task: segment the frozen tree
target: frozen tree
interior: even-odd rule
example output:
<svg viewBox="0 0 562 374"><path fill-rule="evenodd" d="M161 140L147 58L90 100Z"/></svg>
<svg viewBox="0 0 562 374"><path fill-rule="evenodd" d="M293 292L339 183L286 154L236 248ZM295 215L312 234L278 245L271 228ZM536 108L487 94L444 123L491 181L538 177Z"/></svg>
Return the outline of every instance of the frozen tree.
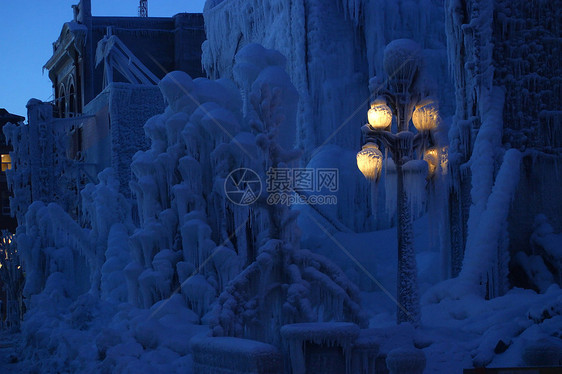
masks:
<svg viewBox="0 0 562 374"><path fill-rule="evenodd" d="M340 269L325 258L299 248L299 234L295 221L298 213L284 205L272 205L264 195L257 203L268 212L269 230L266 241L260 248L255 262L251 264L231 282L220 296L210 318L214 336L231 336L244 337L280 345L279 327L288 323L318 321L334 321L349 320L364 326L366 322L359 305L358 290L346 277ZM284 149L278 142L278 136L285 113L283 97L287 88L275 83L289 80L279 68L272 69L264 68L257 76L248 95L251 105L251 124L256 134L256 145L260 149L264 161L261 172L287 166L300 155L300 151ZM256 50L257 46L251 45L245 48ZM271 80L273 73L277 77ZM241 54L247 52L243 48Z"/></svg>
<svg viewBox="0 0 562 374"><path fill-rule="evenodd" d="M50 283L61 281L59 287L69 287L64 293L71 298L88 291L95 295L99 294L102 271L102 266L106 260L106 251L110 231L114 224L124 225L131 231L132 224L128 203L118 191L118 183L111 169L107 169L98 175L100 182L96 185L88 184L82 192L83 212L84 212L82 225L78 222L58 204L52 203L46 205L40 201L33 202L28 209L25 218L25 224L19 227L17 237L18 248L26 274L24 294L28 301L33 304L32 296L41 293ZM116 286L111 284L105 288Z"/></svg>
<svg viewBox="0 0 562 374"><path fill-rule="evenodd" d="M132 232L133 226L130 203L119 191L119 181L112 168L108 168L98 174L99 184L89 184L81 191L82 207L81 226L87 229L88 240L90 248L89 262L91 275L91 291L96 294L101 291L105 297L112 288L118 288L121 283L113 282L108 283L106 275L113 262L112 256L118 256L123 259L127 258L128 251L123 249L116 253L112 249L111 233L115 231L118 227L126 232Z"/></svg>
<svg viewBox="0 0 562 374"><path fill-rule="evenodd" d="M22 311L22 293L24 282L24 273L20 261L14 235L6 230L2 230L0 240L0 280L3 286L2 290L6 296L5 301L5 305L0 305L0 314L5 309L6 317L5 321L1 321L4 326L14 329L19 328Z"/></svg>
<svg viewBox="0 0 562 374"><path fill-rule="evenodd" d="M230 157L229 148L241 142L234 137L240 130L240 97L232 83L225 80L211 81L202 78L193 80L184 72L171 72L158 84L168 104L165 112L150 119L145 126L146 135L151 141L151 149L135 154L131 167L134 177L130 185L135 194L140 225L131 237L132 260L125 269L131 303L147 308L159 300L169 297L174 292L181 291L190 307L202 318L217 294L240 267L246 250L239 248L235 239L240 233L232 229L234 217L224 216L224 188L217 180L226 177L223 171L229 169L240 160Z"/></svg>

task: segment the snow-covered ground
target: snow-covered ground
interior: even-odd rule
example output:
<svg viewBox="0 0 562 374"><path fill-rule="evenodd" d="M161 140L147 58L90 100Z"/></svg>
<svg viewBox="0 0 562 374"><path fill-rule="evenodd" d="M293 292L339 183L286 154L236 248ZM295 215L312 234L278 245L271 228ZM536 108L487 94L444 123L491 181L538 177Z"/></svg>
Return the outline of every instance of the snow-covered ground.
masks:
<svg viewBox="0 0 562 374"><path fill-rule="evenodd" d="M550 362L558 358L562 349L560 338L562 331L562 290L553 284L543 295L530 290L514 289L503 296L490 300L468 295L457 299L445 298L439 287L439 255L435 244L428 239L428 220L426 215L414 223L422 304L422 326L416 330L408 324L395 326L396 305L392 299L395 293L396 277L396 229L359 234L337 233L330 239L324 240L321 252L337 263L362 286L361 303L369 319L368 333L381 343L381 352L389 352L398 347L412 345L423 350L427 361L425 373L460 373L461 369L475 366L500 367L522 366ZM192 368L189 344L191 337L210 332L207 326L198 324L198 316L187 308L183 297L179 293L159 302L147 309L137 308L125 303L117 305L100 301L87 293L73 302L53 288L52 293L44 292L37 301L42 306L28 311L21 335L1 335L2 368L15 372L141 372L192 373ZM349 259L349 255L353 256L361 266ZM18 362L10 364L16 357Z"/></svg>
<svg viewBox="0 0 562 374"><path fill-rule="evenodd" d="M483 367L510 367L539 365L542 359L545 364L556 365L562 353L562 290L556 285L551 285L546 292L539 294L532 290L512 289L506 295L489 300L471 294L450 297L448 292L459 286L452 280L441 283L439 245L430 239L430 217L426 215L415 222L414 229L419 286L422 297L422 325L418 330L405 326L397 327L395 315L397 307L394 298L396 291L396 271L397 251L396 229L357 234L337 232L332 238L318 239L319 251L340 265L362 289L362 305L369 317L369 328L388 339L381 338L383 352L413 342L414 346L423 349L427 359L426 373L460 373L462 368ZM535 354L529 351L537 346Z"/></svg>
<svg viewBox="0 0 562 374"><path fill-rule="evenodd" d="M16 332L9 332L4 330L0 334L0 372L5 373L12 373L25 372L24 367L19 361L19 357L17 352L20 344L21 344L20 340L21 338L20 334Z"/></svg>

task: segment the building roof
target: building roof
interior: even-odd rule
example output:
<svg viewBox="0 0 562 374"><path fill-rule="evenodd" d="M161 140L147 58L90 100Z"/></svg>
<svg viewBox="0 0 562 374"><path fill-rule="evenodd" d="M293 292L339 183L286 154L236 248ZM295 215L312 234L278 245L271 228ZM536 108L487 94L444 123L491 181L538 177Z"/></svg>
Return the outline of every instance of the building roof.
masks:
<svg viewBox="0 0 562 374"><path fill-rule="evenodd" d="M9 122L14 123L16 123L21 122L25 120L25 117L9 113L6 109L2 108L0 108L0 125L3 125Z"/></svg>
<svg viewBox="0 0 562 374"><path fill-rule="evenodd" d="M78 44L78 48L80 51L83 45L84 45L87 32L87 27L74 21L64 23L59 37L56 42L53 43L53 54L43 67L43 69L52 70L61 59L66 56L71 44L74 43Z"/></svg>

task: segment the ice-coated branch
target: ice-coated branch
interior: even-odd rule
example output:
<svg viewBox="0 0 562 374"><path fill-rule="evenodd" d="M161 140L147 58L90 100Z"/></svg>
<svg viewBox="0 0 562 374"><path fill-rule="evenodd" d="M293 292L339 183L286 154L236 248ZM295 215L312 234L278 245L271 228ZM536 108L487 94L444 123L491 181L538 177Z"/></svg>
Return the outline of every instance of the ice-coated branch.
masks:
<svg viewBox="0 0 562 374"><path fill-rule="evenodd" d="M280 344L279 326L289 323L333 321L352 321L364 327L366 320L359 304L359 292L356 286L350 282L338 267L322 256L314 254L306 250L292 250L278 240L270 240L261 248L257 261L247 268L233 280L221 295L211 314L210 321L214 336L231 336L249 338L267 342L276 345ZM272 317L275 324L269 322Z"/></svg>

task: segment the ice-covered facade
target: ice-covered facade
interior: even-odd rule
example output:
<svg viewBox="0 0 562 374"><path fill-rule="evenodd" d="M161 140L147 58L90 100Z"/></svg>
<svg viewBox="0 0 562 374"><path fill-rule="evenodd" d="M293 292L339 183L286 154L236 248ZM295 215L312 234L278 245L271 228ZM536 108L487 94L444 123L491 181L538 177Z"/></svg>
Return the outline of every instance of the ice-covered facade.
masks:
<svg viewBox="0 0 562 374"><path fill-rule="evenodd" d="M121 191L127 193L131 158L137 150L146 148L148 144L143 135L142 126L148 118L164 110L164 103L156 84L168 71L183 70L195 77L202 75L200 59L200 46L204 38L203 20L201 14L180 13L172 17L107 17L91 15L91 0L82 0L74 7L74 20L65 23L57 40L53 45L53 54L44 66L53 84L54 98L49 121L54 124L46 127L56 127L66 135L63 146L75 169L73 179L83 181L76 189L76 198L85 181L93 181L98 173L110 165L119 177ZM67 119L60 124L56 124L58 119ZM35 121L40 121L37 116L33 116Z"/></svg>
<svg viewBox="0 0 562 374"><path fill-rule="evenodd" d="M346 161L341 160L337 166L343 172L360 145L362 135L358 129L366 119L365 113L372 98L370 94L379 87L368 84L371 77L383 77L382 54L385 46L394 39L412 38L423 47L427 73L442 84L435 86L441 99L440 107L445 116L453 112L453 87L447 72L443 9L440 1L411 2L407 1L306 1L302 2L282 1L207 1L204 13L207 39L203 46L202 64L210 77L233 77L231 61L238 50L248 43L255 42L279 51L288 58L287 70L299 94L296 146L305 152L301 163L322 167L334 166L330 153L347 154ZM355 180L346 191L341 191L338 195L340 203L330 215L335 229L350 228L353 232L389 227L390 222L383 222L383 213L375 223L369 203L365 204L361 201L371 195L369 186L355 170L348 171L343 178Z"/></svg>
<svg viewBox="0 0 562 374"><path fill-rule="evenodd" d="M446 39L443 30L444 24L443 9L440 1L339 1L248 1L228 0L224 1L208 1L204 12L207 40L203 45L203 66L210 77L233 77L232 62L235 55L246 43L256 42L279 51L288 58L288 72L300 95L297 123L298 129L297 143L300 148L305 149L307 161L317 147L328 144L357 148L361 140L356 126L365 120L364 112L369 103L369 79L377 74L382 76L382 54L385 46L394 39L411 38L421 45L428 60L427 67L435 72L435 79L442 83L439 87L443 110L450 112L453 104L448 97L453 90L446 72Z"/></svg>
<svg viewBox="0 0 562 374"><path fill-rule="evenodd" d="M465 250L469 251L476 236L489 237L478 228L506 149L513 148L523 152L521 163L515 161L506 177L514 184L504 192L516 199L507 200L500 213L490 213L493 220L503 216L506 223L493 234L496 241L491 250L499 253L488 260L490 268L482 274L491 289L486 293L491 297L501 294L512 285L529 284L525 276L510 274L510 258L519 252L535 255L529 244L535 215L544 214L551 221L555 232L561 231L558 210L560 204L557 171L554 178L544 178L545 170L558 169L558 135L560 105L556 98L560 92L559 68L554 62L560 50L558 9L550 2L467 1L327 1L227 1L208 1L204 12L207 35L203 48L203 65L210 77L232 77L231 62L238 49L250 42L257 42L280 51L289 58L288 71L300 95L297 123L297 145L304 150L304 161L319 167L325 160L315 160L326 144L341 146L340 154L357 147L360 140L359 125L363 123L369 98L368 88L375 92L377 80L370 77L382 75L382 51L391 40L407 37L415 40L424 48L425 76L432 77L424 84L437 90L442 118L450 125L449 174L450 192L440 214L448 220L441 234L443 277L456 277L462 269ZM354 231L372 228L373 217L364 201L370 193L358 180L347 187L351 194L342 198L353 212L332 212L330 216ZM379 223L376 227L383 228L389 224Z"/></svg>
<svg viewBox="0 0 562 374"><path fill-rule="evenodd" d="M561 112L559 98L561 89L560 68L554 62L560 54L560 11L554 2L499 1L471 2L445 1L449 62L456 89L456 109L451 132L451 163L453 192L450 205L451 221L451 246L453 254L452 276L460 272L463 247L466 254L462 269L468 273L481 272L480 278L474 282L488 285L484 293L490 297L502 295L511 285L538 288L533 274L537 269L518 260L530 255L537 262L543 262L534 256L542 256L555 276L560 273L556 258L539 251L531 245L531 238L535 229L535 217L542 214L551 222L556 233L561 231L559 209L562 202L560 195L560 153L558 130ZM482 247L474 242L483 239L489 241L491 236L496 241L486 252L496 252L483 263L479 252ZM482 214L502 223L494 233L482 234L489 226L486 220L482 220ZM506 194L514 198L498 203ZM506 184L512 184L509 188L497 193Z"/></svg>

